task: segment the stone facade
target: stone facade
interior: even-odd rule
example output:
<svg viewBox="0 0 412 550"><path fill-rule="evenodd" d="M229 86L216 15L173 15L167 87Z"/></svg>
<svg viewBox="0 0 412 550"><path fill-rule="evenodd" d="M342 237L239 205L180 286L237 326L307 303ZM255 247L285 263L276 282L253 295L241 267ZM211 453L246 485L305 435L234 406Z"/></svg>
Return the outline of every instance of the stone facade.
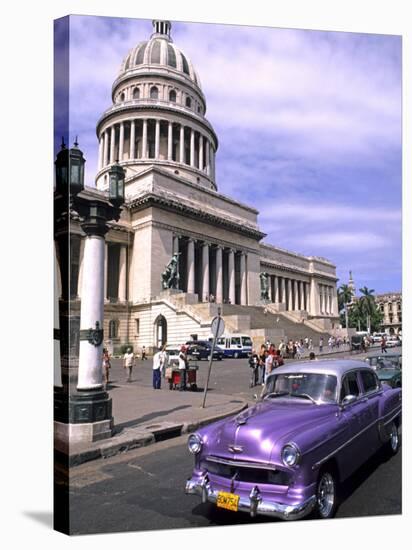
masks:
<svg viewBox="0 0 412 550"><path fill-rule="evenodd" d="M386 293L382 294L376 295L375 300L377 306L383 314L384 316L382 324L382 330L389 334L401 334L402 330L402 293Z"/></svg>
<svg viewBox="0 0 412 550"><path fill-rule="evenodd" d="M211 124L206 118L206 100L201 89L199 78L190 61L172 42L169 22L154 21L154 32L150 40L141 43L127 54L112 88L113 105L105 111L97 124L99 160L95 186L102 191L109 189L108 170L117 159L126 172L126 204L119 222L113 225L106 237L105 286L105 341L115 348L128 341L138 349L144 345L150 349L165 342L177 344L190 338L191 333L205 338L210 335L210 319L197 304L211 301L216 303L238 305L244 307L259 305L300 318L310 319L324 327L338 320L335 266L326 259L294 253L263 242L265 235L258 226L258 210L219 193L216 180L215 163L218 140ZM80 298L83 247L81 231L73 221L72 299ZM175 252L179 253L179 284L175 292L163 292L160 276ZM260 273L265 273L269 286L269 299L262 303Z"/></svg>

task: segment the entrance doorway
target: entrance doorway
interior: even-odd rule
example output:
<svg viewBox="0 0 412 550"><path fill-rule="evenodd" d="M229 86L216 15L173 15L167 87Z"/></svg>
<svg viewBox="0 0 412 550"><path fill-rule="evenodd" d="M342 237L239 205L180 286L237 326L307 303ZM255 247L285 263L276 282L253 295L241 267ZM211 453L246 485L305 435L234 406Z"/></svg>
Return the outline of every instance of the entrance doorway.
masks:
<svg viewBox="0 0 412 550"><path fill-rule="evenodd" d="M158 348L162 348L166 344L167 340L167 323L166 319L163 315L159 315L156 319L154 324L155 334L155 338L154 345Z"/></svg>

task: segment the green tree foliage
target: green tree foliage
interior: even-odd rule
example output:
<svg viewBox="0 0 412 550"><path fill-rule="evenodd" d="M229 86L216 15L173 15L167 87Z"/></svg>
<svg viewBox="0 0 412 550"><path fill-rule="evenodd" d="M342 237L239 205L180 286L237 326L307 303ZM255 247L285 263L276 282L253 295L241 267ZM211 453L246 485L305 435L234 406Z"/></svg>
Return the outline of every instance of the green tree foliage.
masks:
<svg viewBox="0 0 412 550"><path fill-rule="evenodd" d="M378 331L380 331L383 318L383 315L378 308L375 301L374 290L364 287L360 289L361 297L357 299L354 304L349 307L348 316L348 323L350 327L354 327L358 330L364 330L372 333Z"/></svg>

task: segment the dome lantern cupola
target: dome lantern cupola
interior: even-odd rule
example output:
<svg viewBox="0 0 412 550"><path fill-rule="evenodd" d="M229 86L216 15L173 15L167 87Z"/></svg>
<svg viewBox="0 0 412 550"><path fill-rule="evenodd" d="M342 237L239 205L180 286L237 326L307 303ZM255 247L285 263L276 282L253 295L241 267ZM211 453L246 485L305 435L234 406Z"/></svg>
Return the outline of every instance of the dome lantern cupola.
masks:
<svg viewBox="0 0 412 550"><path fill-rule="evenodd" d="M171 25L170 21L157 20L153 20L152 22L154 31L152 35L152 37L160 37L165 38L171 41L170 33L171 29Z"/></svg>

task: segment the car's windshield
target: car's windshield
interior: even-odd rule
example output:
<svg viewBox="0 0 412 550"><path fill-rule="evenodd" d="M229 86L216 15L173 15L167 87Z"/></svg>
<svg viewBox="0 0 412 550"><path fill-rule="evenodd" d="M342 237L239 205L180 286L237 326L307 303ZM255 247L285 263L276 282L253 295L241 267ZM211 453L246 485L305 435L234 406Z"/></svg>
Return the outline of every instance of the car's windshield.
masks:
<svg viewBox="0 0 412 550"><path fill-rule="evenodd" d="M277 397L294 398L301 398L320 403L322 402L327 403L336 402L337 396L337 378L333 375L309 373L282 373L284 374L271 375L268 379L262 397L269 399Z"/></svg>
<svg viewBox="0 0 412 550"><path fill-rule="evenodd" d="M389 361L383 360L379 360L381 361L378 361L376 366L377 368L377 370L382 369L388 369L399 370L399 366L395 365L395 364L388 360Z"/></svg>

